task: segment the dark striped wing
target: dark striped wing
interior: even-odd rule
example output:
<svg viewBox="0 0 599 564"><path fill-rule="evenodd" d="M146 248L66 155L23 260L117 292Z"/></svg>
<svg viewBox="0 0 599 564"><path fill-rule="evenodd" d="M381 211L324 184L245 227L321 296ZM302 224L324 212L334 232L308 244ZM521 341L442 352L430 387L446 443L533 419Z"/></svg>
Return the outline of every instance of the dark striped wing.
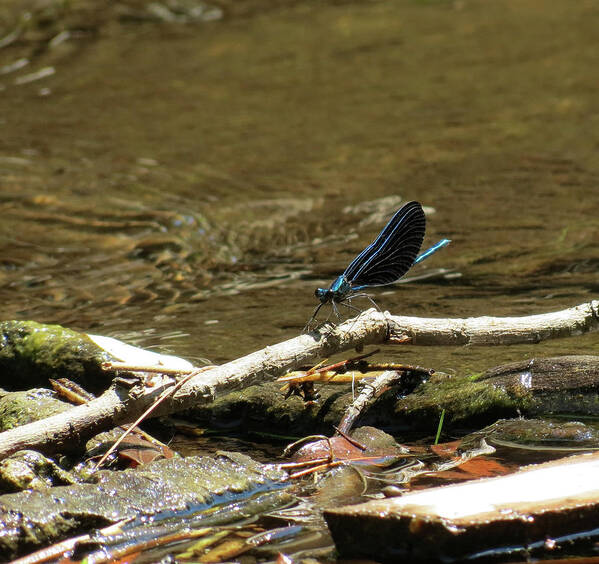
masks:
<svg viewBox="0 0 599 564"><path fill-rule="evenodd" d="M358 286L376 286L390 284L402 277L411 267L418 254L424 238L426 223L425 217L421 205L414 201L407 203L397 211L375 240L359 254L345 270L344 275L353 287Z"/></svg>

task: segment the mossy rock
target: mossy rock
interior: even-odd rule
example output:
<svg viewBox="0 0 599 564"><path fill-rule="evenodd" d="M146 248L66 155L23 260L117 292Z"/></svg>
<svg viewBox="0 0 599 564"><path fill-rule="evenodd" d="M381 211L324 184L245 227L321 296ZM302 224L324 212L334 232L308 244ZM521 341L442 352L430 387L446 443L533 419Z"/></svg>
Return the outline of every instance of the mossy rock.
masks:
<svg viewBox="0 0 599 564"><path fill-rule="evenodd" d="M107 388L110 383L112 375L101 370L101 364L112 359L109 355L97 346L87 335L56 325L47 325L29 321L0 321L0 385L6 390L22 390L46 385L49 378L69 378L95 394Z"/></svg>

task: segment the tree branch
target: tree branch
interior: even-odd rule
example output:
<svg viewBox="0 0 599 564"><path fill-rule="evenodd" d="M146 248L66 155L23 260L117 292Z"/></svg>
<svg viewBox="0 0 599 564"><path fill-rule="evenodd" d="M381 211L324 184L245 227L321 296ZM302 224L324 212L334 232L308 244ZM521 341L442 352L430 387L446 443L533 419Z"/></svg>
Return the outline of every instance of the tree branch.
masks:
<svg viewBox="0 0 599 564"><path fill-rule="evenodd" d="M314 362L319 357L327 357L340 352L370 344L388 342L405 342L407 336L413 345L490 345L540 342L545 339L577 335L599 330L599 301L593 301L563 311L517 318L500 318L486 317L463 319L435 319L395 316L378 312L372 309L336 327L327 326L321 329L266 348L207 371L200 372L160 405L153 415L164 415L211 402L219 395L256 383L273 380L286 371ZM129 390L114 385L100 397L85 404L49 418L0 433L0 459L23 448L31 448L46 452L59 452L73 449L100 431L134 421L166 388L173 385L173 380L168 378L163 385L151 388L135 387Z"/></svg>
<svg viewBox="0 0 599 564"><path fill-rule="evenodd" d="M275 379L286 371L314 361L318 358L367 344L384 342L387 334L387 325L382 313L376 312L346 322L337 327L303 335L263 349L236 360L203 372L192 378L172 397L167 398L153 413L153 417L168 414L211 402L219 395L256 383ZM114 385L98 398L62 413L0 433L0 459L24 448L31 448L47 453L62 452L76 448L97 433L135 420L166 388L175 382L169 378L163 386L156 386L151 388L135 387L129 390Z"/></svg>
<svg viewBox="0 0 599 564"><path fill-rule="evenodd" d="M555 312L521 317L483 317L460 319L444 319L395 316L390 316L390 341L399 340L403 337L409 337L413 345L457 346L464 345L486 346L537 343L548 339L575 336L599 330L599 301L594 300L571 308Z"/></svg>

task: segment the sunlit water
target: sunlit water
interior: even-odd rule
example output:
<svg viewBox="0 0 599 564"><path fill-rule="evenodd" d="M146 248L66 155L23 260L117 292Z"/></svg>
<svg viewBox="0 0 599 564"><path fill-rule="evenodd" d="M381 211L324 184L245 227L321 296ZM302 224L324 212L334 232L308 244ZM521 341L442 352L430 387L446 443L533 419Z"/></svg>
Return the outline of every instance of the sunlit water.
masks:
<svg viewBox="0 0 599 564"><path fill-rule="evenodd" d="M425 245L447 236L453 243L411 271L405 283L372 292L382 310L423 317L512 316L550 312L596 299L599 294L599 97L597 93L597 35L599 8L596 2L504 0L312 2L222 1L197 21L160 22L143 1L40 3L27 20L21 0L8 0L0 9L0 318L29 319L111 336L197 361L224 362L299 334L315 307L314 288L328 285L376 234L403 201L415 199L430 207ZM377 360L413 363L450 373L478 372L495 365L536 356L599 353L596 334L533 345L489 348L384 347ZM261 446L244 444L261 458ZM445 275L424 276L441 268Z"/></svg>
<svg viewBox="0 0 599 564"><path fill-rule="evenodd" d="M395 313L436 317L533 314L558 310L597 298L599 259L599 100L596 87L596 33L599 11L594 2L521 2L516 12L510 2L381 2L331 3L298 2L283 6L248 1L245 9L225 3L221 20L180 24L123 16L118 7L143 11L143 3L117 2L108 10L55 14L0 50L0 216L0 295L3 319L30 319L113 336L199 361L223 362L298 334L316 306L314 287L328 285L375 235L403 200L416 199L437 211L429 215L426 244L447 236L454 242L409 273L415 277L441 267L452 273L374 291L379 307ZM493 365L533 356L598 352L594 335L535 345L493 349L386 347L381 355L450 372L479 371ZM30 74L49 67L54 73L34 81ZM16 19L7 18L4 36L14 29ZM7 66L23 59L28 63L16 71ZM52 42L65 27L71 35Z"/></svg>

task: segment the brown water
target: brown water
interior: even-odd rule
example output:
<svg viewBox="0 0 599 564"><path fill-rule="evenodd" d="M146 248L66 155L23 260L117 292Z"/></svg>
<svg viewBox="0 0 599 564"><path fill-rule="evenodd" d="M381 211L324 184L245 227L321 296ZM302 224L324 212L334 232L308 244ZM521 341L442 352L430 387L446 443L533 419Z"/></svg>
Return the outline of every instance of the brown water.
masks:
<svg viewBox="0 0 599 564"><path fill-rule="evenodd" d="M380 306L393 312L422 316L522 315L554 311L598 298L599 258L599 5L593 1L497 1L222 2L223 18L211 22L163 23L151 18L142 2L82 2L48 4L45 13L35 12L18 38L0 50L0 68L26 58L24 68L0 74L0 291L3 319L32 319L112 336L197 360L225 361L298 334L315 307L314 287L328 284L373 237L402 200L416 199L437 210L429 216L426 244L449 237L453 244L413 270L414 277L440 267L453 271L453 276L411 282L375 293ZM535 355L599 352L596 334L537 345L489 349L387 347L384 356L448 371L478 371L490 366ZM5 3L3 38L16 29L24 2ZM48 67L55 72L32 82L30 74Z"/></svg>

